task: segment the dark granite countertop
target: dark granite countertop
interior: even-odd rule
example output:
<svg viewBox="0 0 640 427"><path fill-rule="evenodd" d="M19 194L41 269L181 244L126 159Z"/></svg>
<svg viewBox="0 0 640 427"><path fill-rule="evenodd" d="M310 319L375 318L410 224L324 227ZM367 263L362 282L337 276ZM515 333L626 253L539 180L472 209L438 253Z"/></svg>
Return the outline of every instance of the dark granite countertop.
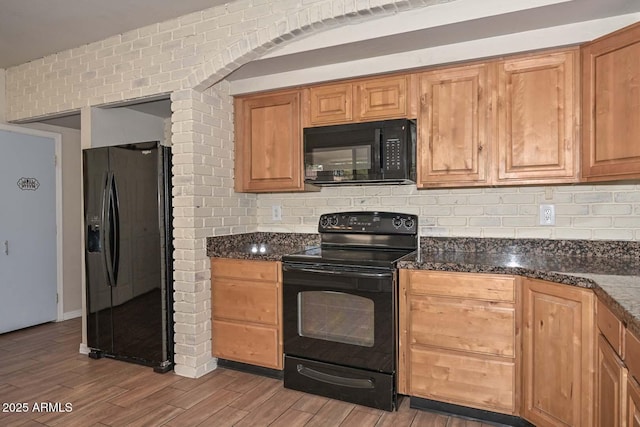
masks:
<svg viewBox="0 0 640 427"><path fill-rule="evenodd" d="M318 246L320 242L319 234L292 233L278 233L257 232L241 234L211 237L207 238L207 256L213 257L275 261L280 261L284 255L299 252L313 246Z"/></svg>
<svg viewBox="0 0 640 427"><path fill-rule="evenodd" d="M531 239L454 239L422 238L420 249L416 254L406 257L398 264L398 268L461 272L507 274L545 280L568 285L592 289L596 294L627 326L630 330L640 336L640 242L570 241L550 241Z"/></svg>
<svg viewBox="0 0 640 427"><path fill-rule="evenodd" d="M516 239L442 238L421 237L419 251L399 261L398 268L460 272L487 273L514 275L545 280L568 285L592 289L601 300L624 322L631 331L640 336L640 242L568 240ZM284 255L301 251L311 246L319 245L319 235L298 233L274 233L258 232L227 236L210 237L207 241L207 252L210 257L280 261ZM259 251L262 244L265 252Z"/></svg>

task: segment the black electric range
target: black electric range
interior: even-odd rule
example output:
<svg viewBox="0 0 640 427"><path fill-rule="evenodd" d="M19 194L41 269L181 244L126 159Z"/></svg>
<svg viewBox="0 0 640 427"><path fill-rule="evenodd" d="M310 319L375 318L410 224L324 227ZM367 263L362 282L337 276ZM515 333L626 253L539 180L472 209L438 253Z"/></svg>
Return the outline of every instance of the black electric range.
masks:
<svg viewBox="0 0 640 427"><path fill-rule="evenodd" d="M398 292L396 262L416 250L418 241L416 215L382 212L345 212L322 215L319 221L320 246L283 257L283 337L285 358L284 387L386 410L397 409L396 375L398 324Z"/></svg>

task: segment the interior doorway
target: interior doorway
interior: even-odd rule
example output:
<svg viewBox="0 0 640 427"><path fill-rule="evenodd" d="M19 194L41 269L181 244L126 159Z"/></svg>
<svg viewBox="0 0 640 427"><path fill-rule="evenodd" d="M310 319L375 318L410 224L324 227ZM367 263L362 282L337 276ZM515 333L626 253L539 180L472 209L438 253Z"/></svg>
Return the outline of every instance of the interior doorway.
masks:
<svg viewBox="0 0 640 427"><path fill-rule="evenodd" d="M60 157L61 137L56 134L0 124L0 196L2 200L0 211L0 333L6 332L38 324L62 319L61 214L61 171L56 159Z"/></svg>

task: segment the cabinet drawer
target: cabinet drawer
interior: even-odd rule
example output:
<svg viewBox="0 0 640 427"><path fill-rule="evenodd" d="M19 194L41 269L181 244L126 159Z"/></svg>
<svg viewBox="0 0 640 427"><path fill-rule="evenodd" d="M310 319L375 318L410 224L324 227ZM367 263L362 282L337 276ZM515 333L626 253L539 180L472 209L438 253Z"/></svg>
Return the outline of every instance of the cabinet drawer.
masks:
<svg viewBox="0 0 640 427"><path fill-rule="evenodd" d="M212 258L211 263L212 277L226 277L237 278L243 280L252 280L279 281L280 273L280 263L275 261L244 260L221 258Z"/></svg>
<svg viewBox="0 0 640 427"><path fill-rule="evenodd" d="M515 365L512 361L477 357L466 354L436 350L419 349L410 351L412 364L410 383L411 395L482 409L511 414L514 413Z"/></svg>
<svg viewBox="0 0 640 427"><path fill-rule="evenodd" d="M410 344L426 345L456 350L510 357L515 357L515 309L512 304L504 303L491 303L482 301L423 296L425 297L412 297L410 304L410 334L412 339Z"/></svg>
<svg viewBox="0 0 640 427"><path fill-rule="evenodd" d="M455 273L409 270L409 292L413 294L425 294L495 301L502 301L515 302L515 279L511 276L505 276L485 274L459 273Z"/></svg>
<svg viewBox="0 0 640 427"><path fill-rule="evenodd" d="M624 361L628 368L629 374L633 376L636 380L640 380L640 340L632 333L626 329L625 336Z"/></svg>
<svg viewBox="0 0 640 427"><path fill-rule="evenodd" d="M213 355L220 358L276 369L282 369L282 357L277 328L240 324L230 322L214 320L212 325Z"/></svg>
<svg viewBox="0 0 640 427"><path fill-rule="evenodd" d="M599 300L597 302L597 323L598 327L604 336L614 349L621 358L623 354L624 338L624 327L621 321Z"/></svg>
<svg viewBox="0 0 640 427"><path fill-rule="evenodd" d="M248 282L229 279L213 279L212 284L212 312L215 319L225 319L263 323L273 325L278 325L278 295L279 289L275 283Z"/></svg>

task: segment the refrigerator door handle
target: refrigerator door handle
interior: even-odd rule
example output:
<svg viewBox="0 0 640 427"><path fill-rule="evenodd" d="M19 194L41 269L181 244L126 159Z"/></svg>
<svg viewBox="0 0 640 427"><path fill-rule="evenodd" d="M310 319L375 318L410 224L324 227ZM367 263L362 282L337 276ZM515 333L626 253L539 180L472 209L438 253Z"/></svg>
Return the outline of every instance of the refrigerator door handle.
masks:
<svg viewBox="0 0 640 427"><path fill-rule="evenodd" d="M120 222L119 199L117 182L115 177L112 173L112 186L111 193L113 214L112 218L113 236L114 236L113 245L111 249L112 254L111 258L113 279L113 286L117 286L119 268L120 248Z"/></svg>
<svg viewBox="0 0 640 427"><path fill-rule="evenodd" d="M115 281L113 269L112 236L113 229L112 208L112 203L113 173L108 172L107 175L105 187L103 190L103 211L102 216L103 228L103 249L104 259L107 275L107 284L111 287L115 286Z"/></svg>

